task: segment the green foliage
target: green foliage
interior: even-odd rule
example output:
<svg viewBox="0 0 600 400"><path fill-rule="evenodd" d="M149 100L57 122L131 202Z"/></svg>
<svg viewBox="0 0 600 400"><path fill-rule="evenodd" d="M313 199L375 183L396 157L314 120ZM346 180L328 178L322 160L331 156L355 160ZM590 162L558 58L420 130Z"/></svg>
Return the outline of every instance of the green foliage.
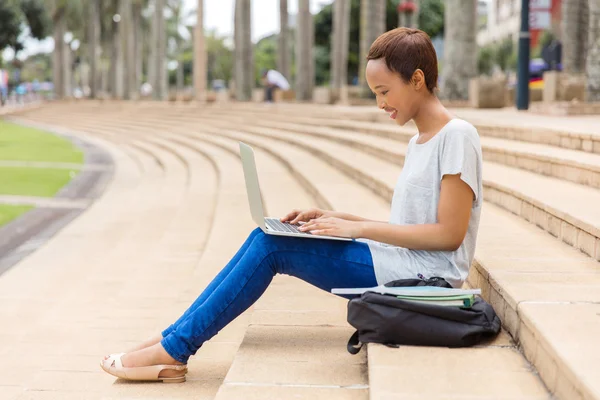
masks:
<svg viewBox="0 0 600 400"><path fill-rule="evenodd" d="M277 69L278 35L271 35L260 40L254 47L255 69L254 67L255 79L255 83L259 86L261 80L260 71L263 69Z"/></svg>
<svg viewBox="0 0 600 400"><path fill-rule="evenodd" d="M50 19L42 0L0 0L0 51L10 46L17 52L23 48L20 38L22 31L25 26L29 26L31 34L34 38L42 39L48 34L50 26Z"/></svg>
<svg viewBox="0 0 600 400"><path fill-rule="evenodd" d="M333 21L333 12L332 5L327 5L314 17L316 54L318 66L316 70L316 83L328 81L329 69L329 58L317 58L325 53L329 54L331 50L331 41ZM419 27L432 37L443 33L444 25L444 5L443 0L422 0L420 5L419 22ZM352 0L351 5L350 32L348 63L348 76L350 81L358 75L360 47L360 0ZM389 30L397 27L398 21L397 5L399 0L388 0L386 12L386 29Z"/></svg>
<svg viewBox="0 0 600 400"><path fill-rule="evenodd" d="M501 41L490 44L479 49L478 58L478 70L480 74L488 75L492 73L495 65L504 72L516 69L517 63L517 49L514 42L511 37L507 37Z"/></svg>
<svg viewBox="0 0 600 400"><path fill-rule="evenodd" d="M5 1L0 1L0 51L7 47L11 47L16 50L21 50L22 46L18 39L21 32L22 13L19 6L18 2L13 0Z"/></svg>
<svg viewBox="0 0 600 400"><path fill-rule="evenodd" d="M209 83L216 79L220 79L228 82L232 79L233 67L233 53L231 49L226 46L224 37L218 36L215 31L205 32L205 43L207 54L207 78ZM192 84L193 78L193 49L187 46L184 51L179 56L179 60L183 62L184 70L184 85ZM171 84L175 84L176 80L176 71L169 71L169 80Z"/></svg>
<svg viewBox="0 0 600 400"><path fill-rule="evenodd" d="M51 57L51 53L40 53L29 57L24 62L24 64L21 70L21 79L24 81L32 81L36 79L40 81L52 81Z"/></svg>
<svg viewBox="0 0 600 400"><path fill-rule="evenodd" d="M39 40L43 39L50 34L51 20L49 15L47 12L42 0L21 0L21 9L29 27L31 36Z"/></svg>
<svg viewBox="0 0 600 400"><path fill-rule="evenodd" d="M479 49L477 64L478 64L478 70L479 74L487 75L491 75L493 70L495 55L495 48L491 46L487 46Z"/></svg>
<svg viewBox="0 0 600 400"><path fill-rule="evenodd" d="M418 25L420 29L426 32L432 38L444 34L444 4L443 0L421 0L420 4L419 21Z"/></svg>
<svg viewBox="0 0 600 400"><path fill-rule="evenodd" d="M496 45L495 52L495 62L503 71L512 70L516 69L517 63L516 64L517 56L517 49L513 40L511 37L506 37L505 39Z"/></svg>

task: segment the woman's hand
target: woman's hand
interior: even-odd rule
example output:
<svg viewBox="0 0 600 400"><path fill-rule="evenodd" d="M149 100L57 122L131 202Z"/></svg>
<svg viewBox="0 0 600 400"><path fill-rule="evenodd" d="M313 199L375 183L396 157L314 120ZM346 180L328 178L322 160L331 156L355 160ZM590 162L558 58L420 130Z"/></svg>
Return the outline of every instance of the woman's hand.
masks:
<svg viewBox="0 0 600 400"><path fill-rule="evenodd" d="M312 209L303 210L295 209L288 214L284 217L279 220L282 222L287 222L294 225L300 222L306 222L310 220L332 215L332 211L323 210L316 208L310 208Z"/></svg>
<svg viewBox="0 0 600 400"><path fill-rule="evenodd" d="M339 237L356 238L361 237L361 233L362 223L357 221L351 221L334 217L329 217L325 216L325 217L316 218L309 221L300 227L299 230L304 231L309 231L313 234L318 235L335 236Z"/></svg>

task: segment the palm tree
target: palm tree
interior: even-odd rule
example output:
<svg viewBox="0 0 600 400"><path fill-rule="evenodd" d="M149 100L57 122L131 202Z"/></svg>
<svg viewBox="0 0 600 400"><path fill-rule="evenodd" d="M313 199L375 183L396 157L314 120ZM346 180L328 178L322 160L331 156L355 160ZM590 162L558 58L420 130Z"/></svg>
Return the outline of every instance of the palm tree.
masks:
<svg viewBox="0 0 600 400"><path fill-rule="evenodd" d="M362 95L365 96L372 94L365 79L366 61L366 57L371 45L376 39L380 35L385 32L386 24L386 9L387 1L383 0L371 0L369 1L361 1L360 18L360 56L359 79Z"/></svg>
<svg viewBox="0 0 600 400"><path fill-rule="evenodd" d="M451 100L468 100L469 80L477 76L477 45L476 40L477 0L445 0L445 43L441 93L444 98Z"/></svg>
<svg viewBox="0 0 600 400"><path fill-rule="evenodd" d="M309 6L309 0L299 0L298 5L297 27L296 38L296 96L297 100L304 101L312 99L313 80L312 75L313 66L314 62L313 57L313 53L314 35L311 26L313 24L312 17Z"/></svg>
<svg viewBox="0 0 600 400"><path fill-rule="evenodd" d="M254 80L254 62L251 37L251 0L236 0L235 4L234 21L235 62L235 72L236 98L240 101L247 101L251 99Z"/></svg>
<svg viewBox="0 0 600 400"><path fill-rule="evenodd" d="M81 1L75 0L46 0L46 4L49 8L54 27L53 36L55 48L53 54L53 78L55 89L55 95L59 98L71 96L72 66L72 58L70 45L75 38L83 38L82 28L83 30L82 17L83 13ZM65 43L65 37L68 32L72 38L69 43Z"/></svg>
<svg viewBox="0 0 600 400"><path fill-rule="evenodd" d="M350 0L335 0L333 7L333 23L331 61L331 85L334 90L339 91L343 86L347 85L347 72L348 56L350 17L351 5Z"/></svg>
<svg viewBox="0 0 600 400"><path fill-rule="evenodd" d="M562 5L562 31L563 53L563 69L566 73L575 74L580 74L585 72L586 49L588 37L589 21L589 0L563 0Z"/></svg>
<svg viewBox="0 0 600 400"><path fill-rule="evenodd" d="M112 26L111 60L111 82L112 94L114 98L124 98L124 70L122 40L123 30L121 21L123 21L119 13L121 10L120 5L122 0L112 0L112 9L111 9L113 17Z"/></svg>
<svg viewBox="0 0 600 400"><path fill-rule="evenodd" d="M153 86L157 89L154 93L156 99L164 100L167 96L168 86L168 79L166 67L167 57L166 38L167 38L164 14L165 5L165 0L155 0L155 7L156 31L157 58L156 61L156 84Z"/></svg>
<svg viewBox="0 0 600 400"><path fill-rule="evenodd" d="M291 57L289 43L289 25L288 2L287 0L279 0L280 10L280 29L278 47L278 70L289 80L291 77L291 64L290 59Z"/></svg>
<svg viewBox="0 0 600 400"><path fill-rule="evenodd" d="M587 78L586 97L587 101L600 101L600 0L590 0L589 5L589 47L587 55Z"/></svg>
<svg viewBox="0 0 600 400"><path fill-rule="evenodd" d="M54 42L53 61L53 79L55 95L59 98L63 98L67 93L65 93L65 87L66 83L70 78L67 72L67 65L64 64L66 51L67 53L66 45L64 41L64 37L66 33L66 2L59 0L54 0L52 5L51 12L54 30L53 35Z"/></svg>
<svg viewBox="0 0 600 400"><path fill-rule="evenodd" d="M136 81L135 72L136 74L135 59L135 38L133 20L133 5L132 0L121 0L120 10L122 25L121 27L122 45L121 49L124 67L123 80L123 98L128 99L136 98L136 89L135 85Z"/></svg>
<svg viewBox="0 0 600 400"><path fill-rule="evenodd" d="M88 25L88 42L89 62L90 66L89 75L90 97L94 99L97 95L98 89L98 48L100 40L100 19L99 0L90 0L88 7L89 18Z"/></svg>
<svg viewBox="0 0 600 400"><path fill-rule="evenodd" d="M176 59L178 63L176 78L177 76L177 81L176 85L177 93L181 93L184 85L184 61L183 57L186 50L189 50L190 46L189 38L191 37L190 30L187 26L187 22L194 12L185 12L182 1L176 0L170 0L167 5L170 11L170 15L167 21L167 36L170 41L169 45L170 57Z"/></svg>
<svg viewBox="0 0 600 400"><path fill-rule="evenodd" d="M193 66L194 76L194 85L195 97L197 101L204 102L206 98L207 63L206 41L205 37L203 20L204 18L204 0L198 0L197 11L196 9L197 21L194 30L194 62Z"/></svg>
<svg viewBox="0 0 600 400"><path fill-rule="evenodd" d="M136 98L139 97L139 91L141 87L143 70L143 63L144 37L148 35L143 35L144 25L143 27L145 21L142 15L142 11L148 6L148 0L133 0L132 9L132 28L131 32L133 45L132 52L134 55L134 68L133 81L130 85L130 89Z"/></svg>

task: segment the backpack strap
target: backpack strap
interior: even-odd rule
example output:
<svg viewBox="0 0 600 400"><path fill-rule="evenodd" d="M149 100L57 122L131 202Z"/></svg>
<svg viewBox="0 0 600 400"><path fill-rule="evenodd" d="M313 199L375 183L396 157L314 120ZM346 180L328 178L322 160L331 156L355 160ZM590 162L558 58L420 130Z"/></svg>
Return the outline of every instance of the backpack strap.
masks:
<svg viewBox="0 0 600 400"><path fill-rule="evenodd" d="M350 338L347 344L347 349L350 354L355 355L359 353L363 345L359 340L359 334L358 330L354 332L354 333Z"/></svg>

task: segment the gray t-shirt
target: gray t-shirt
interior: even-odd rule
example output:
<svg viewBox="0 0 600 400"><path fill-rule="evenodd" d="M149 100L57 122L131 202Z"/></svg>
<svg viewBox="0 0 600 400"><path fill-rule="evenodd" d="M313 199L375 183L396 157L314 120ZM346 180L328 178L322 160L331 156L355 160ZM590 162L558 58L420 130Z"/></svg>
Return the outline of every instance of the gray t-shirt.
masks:
<svg viewBox="0 0 600 400"><path fill-rule="evenodd" d="M460 287L467 277L474 254L482 204L482 154L479 136L475 127L466 121L459 119L453 119L428 141L422 144L416 144L417 135L410 139L403 168L395 188L391 206L390 223L402 225L437 223L437 215L442 177L447 174L451 175L460 174L461 179L469 185L475 194L466 236L460 247L455 251L436 251L414 250L390 245L366 239L359 240L368 243L372 255L377 282L383 284L396 279L415 278L420 274L426 277L439 276L445 278L453 287Z"/></svg>

